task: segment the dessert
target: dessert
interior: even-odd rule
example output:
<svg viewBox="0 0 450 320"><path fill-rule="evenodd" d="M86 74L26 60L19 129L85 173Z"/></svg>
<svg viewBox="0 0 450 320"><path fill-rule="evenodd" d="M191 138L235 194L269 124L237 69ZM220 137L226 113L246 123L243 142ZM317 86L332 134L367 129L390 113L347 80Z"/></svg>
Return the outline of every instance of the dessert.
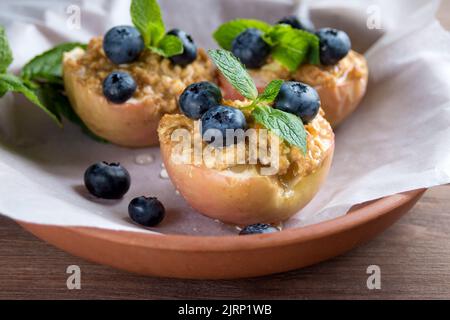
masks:
<svg viewBox="0 0 450 320"><path fill-rule="evenodd" d="M188 84L203 80L212 81L215 76L213 67L204 50L198 48L190 35L178 28L166 32L157 0L132 0L130 9L133 26L114 26L102 37L93 37L88 44L74 43L63 43L35 57L23 67L20 77L16 79L30 98L54 120L61 126L63 117L79 125L86 134L102 142L110 142L127 147L142 147L156 145L158 141L156 129L159 120L163 114L177 112L177 98Z"/></svg>
<svg viewBox="0 0 450 320"><path fill-rule="evenodd" d="M319 94L327 120L335 127L354 111L364 96L366 91L368 79L368 67L365 57L351 49L351 42L347 34L339 29L325 28L314 31L314 26L309 22L301 21L295 17L282 18L276 25L272 26L258 20L240 19L233 20L220 26L214 33L214 37L220 46L233 52L247 67L260 91L272 80L278 79L299 81L315 88ZM219 74L219 82L227 99L238 99L243 97Z"/></svg>
<svg viewBox="0 0 450 320"><path fill-rule="evenodd" d="M330 125L323 117L319 99L313 88L298 82L271 81L262 94L258 94L255 84L237 59L229 51L215 50L209 54L224 75L246 100L226 100L219 96L214 84L204 84L192 85L203 90L193 92L189 86L183 94L187 96L179 102L183 114L166 115L162 118L158 130L163 161L171 179L177 189L190 205L204 215L229 223L240 225L249 225L259 223L275 223L286 220L301 209L314 197L327 175L331 164L334 148L334 135ZM250 161L254 141L248 136L240 136L236 132L257 134L257 150L261 151L262 146L267 146L267 153L258 153L255 163ZM188 142L180 147L179 132L187 133ZM196 162L197 145L199 140L201 160ZM243 150L245 161L236 161L239 157L239 150ZM186 106L182 101L189 101Z"/></svg>
<svg viewBox="0 0 450 320"><path fill-rule="evenodd" d="M164 25L159 17L159 28L151 32L139 30L139 26L143 23L153 26L153 22L137 22L139 15L133 16L133 8L146 1L133 1L131 11L136 27L128 26L117 26L108 31L105 36L92 39L86 49L76 48L64 54L63 63L63 74L65 89L74 111L94 134L116 144L129 147L143 147L158 144L156 129L159 121L163 114L177 112L177 98L188 84L204 80L213 80L213 67L202 48L198 49L190 36L182 30L174 29L164 34ZM152 14L160 17L159 11Z"/></svg>

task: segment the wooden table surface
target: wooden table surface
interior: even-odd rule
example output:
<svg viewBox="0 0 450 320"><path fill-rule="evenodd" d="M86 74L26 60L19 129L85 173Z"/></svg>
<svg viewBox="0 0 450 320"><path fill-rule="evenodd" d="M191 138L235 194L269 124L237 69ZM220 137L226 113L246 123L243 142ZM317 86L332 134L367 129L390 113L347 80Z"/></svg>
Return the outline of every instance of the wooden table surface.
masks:
<svg viewBox="0 0 450 320"><path fill-rule="evenodd" d="M337 298L389 298L394 299L417 298L433 299L450 298L450 186L441 186L429 190L413 209L397 223L374 240L338 258L304 269L287 273L254 279L231 281L200 281L163 279L143 277L121 272L108 267L93 264L72 256L37 239L22 229L15 222L0 216L0 299L96 299L114 298L129 299L210 298L292 299ZM67 277L66 268L70 265L78 265L81 269L81 290L68 290L66 284ZM381 270L381 290L368 290L366 285L367 277L366 271L369 265L378 265ZM450 1L444 0L440 13L441 21L450 28Z"/></svg>

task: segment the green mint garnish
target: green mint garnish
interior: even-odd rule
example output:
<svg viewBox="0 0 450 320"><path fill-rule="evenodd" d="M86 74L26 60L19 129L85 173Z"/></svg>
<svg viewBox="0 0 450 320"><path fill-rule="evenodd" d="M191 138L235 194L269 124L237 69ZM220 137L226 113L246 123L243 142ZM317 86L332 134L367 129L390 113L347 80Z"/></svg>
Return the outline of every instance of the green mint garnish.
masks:
<svg viewBox="0 0 450 320"><path fill-rule="evenodd" d="M292 145L299 147L305 154L307 150L306 135L306 131L300 118L294 115L268 106L258 105L252 112L252 116L254 117L255 121L261 124Z"/></svg>
<svg viewBox="0 0 450 320"><path fill-rule="evenodd" d="M259 102L266 103L270 103L274 101L278 94L280 90L283 83L283 80L274 80L269 83L265 89L262 94L259 95L256 101Z"/></svg>
<svg viewBox="0 0 450 320"><path fill-rule="evenodd" d="M239 91L244 97L253 101L257 99L258 93L256 86L253 80L246 70L242 63L229 51L218 49L220 50L209 50L208 52L211 58L214 62L219 70L235 89Z"/></svg>
<svg viewBox="0 0 450 320"><path fill-rule="evenodd" d="M286 67L291 71L297 70L300 64L306 61L317 64L319 61L319 40L317 36L302 30L294 29L288 25L277 25L272 28L272 30L264 35L264 39L272 45L272 55L274 59Z"/></svg>
<svg viewBox="0 0 450 320"><path fill-rule="evenodd" d="M315 35L305 31L292 28L290 25L283 24L271 26L261 21L256 20L236 19L221 25L214 33L214 38L221 47L227 50L231 50L232 42L239 34L249 28L257 28L263 32L263 39L272 47L272 57L281 64L287 68L292 72L296 70L300 64L307 62L314 64L320 64L319 53L319 38Z"/></svg>
<svg viewBox="0 0 450 320"><path fill-rule="evenodd" d="M179 38L173 35L165 35L161 40L158 47L150 47L151 50L156 53L166 58L182 53L184 49L182 44Z"/></svg>
<svg viewBox="0 0 450 320"><path fill-rule="evenodd" d="M165 28L161 13L160 8L156 0L132 0L130 10L132 21L135 26L140 32L144 40L145 46L156 46L162 38L165 32Z"/></svg>
<svg viewBox="0 0 450 320"><path fill-rule="evenodd" d="M306 132L302 120L298 117L292 114L273 108L261 103L270 103L275 100L283 84L283 80L273 80L259 96L255 83L242 64L231 52L221 49L217 50L209 50L208 53L220 71L235 89L245 97L251 101L251 104L243 109L250 110L252 115L256 121L283 139L290 144L299 147L305 154L307 149Z"/></svg>
<svg viewBox="0 0 450 320"><path fill-rule="evenodd" d="M76 47L85 48L87 46L80 43L63 43L39 55L34 58L24 66L21 72L21 76L23 79L30 80L43 81L53 83L62 83L62 59L64 53L72 50Z"/></svg>
<svg viewBox="0 0 450 320"><path fill-rule="evenodd" d="M233 40L242 32L249 28L255 28L260 30L265 33L271 30L272 26L262 21L249 19L236 19L228 22L222 25L214 32L213 37L221 47L227 50L231 50Z"/></svg>
<svg viewBox="0 0 450 320"><path fill-rule="evenodd" d="M63 117L80 126L85 133L98 141L106 142L90 131L73 110L67 97L64 93L62 74L62 61L64 52L69 51L77 47L85 48L85 45L77 43L64 43L39 55L34 58L23 67L20 77L7 73L6 70L12 61L12 55L3 27L0 26L0 98L8 92L14 92L19 93L41 109L54 121L61 127Z"/></svg>
<svg viewBox="0 0 450 320"><path fill-rule="evenodd" d="M61 118L40 100L37 90L38 90L38 85L27 79L13 75L13 74L6 73L8 67L13 60L11 49L10 49L8 40L5 34L4 28L0 25L0 98L9 92L14 92L22 94L28 100L43 110L53 120L59 125L61 124Z"/></svg>
<svg viewBox="0 0 450 320"><path fill-rule="evenodd" d="M9 46L8 40L6 35L5 30L1 25L0 27L0 73L5 73L7 69L12 62L13 58L11 50Z"/></svg>
<svg viewBox="0 0 450 320"><path fill-rule="evenodd" d="M183 53L183 45L180 39L175 36L165 35L165 26L162 17L161 11L158 2L155 0L132 0L130 10L132 21L134 25L139 31L147 48L160 55L165 57L169 57Z"/></svg>

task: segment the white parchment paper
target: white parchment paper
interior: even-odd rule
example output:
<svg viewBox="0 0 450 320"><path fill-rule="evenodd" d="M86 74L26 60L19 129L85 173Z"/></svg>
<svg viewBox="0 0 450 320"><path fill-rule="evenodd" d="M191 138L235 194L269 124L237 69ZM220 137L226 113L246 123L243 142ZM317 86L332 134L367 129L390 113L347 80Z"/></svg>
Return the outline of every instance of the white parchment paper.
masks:
<svg viewBox="0 0 450 320"><path fill-rule="evenodd" d="M317 26L331 26L343 29L350 34L355 49L366 53L371 73L368 93L361 106L336 132L336 154L330 175L324 187L307 207L285 224L290 228L318 222L345 214L352 205L408 190L450 183L450 36L434 18L439 1L413 0L382 1L324 0L304 1L299 9L296 1L252 0L162 0L161 4L168 27L180 27L193 34L198 44L207 48L215 47L210 34L221 23L235 17L257 18L272 22L289 13L307 14L304 5L309 4L311 16ZM158 148L134 150L94 142L68 122L63 129L57 128L43 113L18 96L7 94L0 102L0 213L15 219L44 224L86 226L120 230L168 233L212 235L235 233L233 228L204 217L193 211L177 193L169 180L160 177L161 165ZM17 71L28 59L62 41L88 41L91 36L102 34L112 26L130 22L128 11L129 1L80 1L32 1L2 0L0 4L0 23L6 26L15 58L12 70ZM100 201L89 196L84 188L82 179L84 171L90 164L101 160L122 162L129 170L132 177L132 188L122 201ZM160 227L150 230L143 229L131 223L127 216L127 205L132 198L141 195L158 196L167 208L168 215ZM76 28L70 18L77 9L74 5L81 9L80 29ZM137 163L136 157L151 155L155 161L144 165ZM374 28L379 22L382 29Z"/></svg>

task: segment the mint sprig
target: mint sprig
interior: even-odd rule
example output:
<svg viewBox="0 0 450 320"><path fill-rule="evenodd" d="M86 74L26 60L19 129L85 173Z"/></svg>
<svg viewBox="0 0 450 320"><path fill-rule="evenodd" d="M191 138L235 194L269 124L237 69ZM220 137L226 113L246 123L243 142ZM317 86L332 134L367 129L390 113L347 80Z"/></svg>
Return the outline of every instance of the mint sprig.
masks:
<svg viewBox="0 0 450 320"><path fill-rule="evenodd" d="M292 145L299 147L304 154L307 151L306 134L302 121L295 115L264 105L259 105L253 110L252 115L256 122L260 123Z"/></svg>
<svg viewBox="0 0 450 320"><path fill-rule="evenodd" d="M220 26L213 34L214 38L221 47L227 50L231 50L233 40L242 32L249 28L257 28L263 32L262 36L265 42L271 46L273 58L292 72L296 70L303 63L307 62L313 64L320 64L319 51L319 38L315 35L305 31L292 28L290 25L282 24L272 26L264 22L258 20L236 19L228 22Z"/></svg>
<svg viewBox="0 0 450 320"><path fill-rule="evenodd" d="M85 133L98 141L106 142L100 138L93 134L76 114L72 108L68 99L64 92L62 73L62 61L64 52L69 51L77 47L85 48L85 45L78 43L64 43L37 56L25 65L19 77L5 72L12 61L12 55L3 27L0 26L0 67L0 98L8 92L14 92L22 94L25 98L45 112L58 126L62 126L62 121L63 117L80 126ZM11 54L2 54L6 52Z"/></svg>
<svg viewBox="0 0 450 320"><path fill-rule="evenodd" d="M181 41L178 37L171 35L165 35L165 26L162 17L161 11L158 2L155 0L132 0L130 10L131 18L134 25L139 31L144 41L145 46L149 49L158 54L165 57L169 57L182 54L184 49Z"/></svg>
<svg viewBox="0 0 450 320"><path fill-rule="evenodd" d="M298 117L292 114L267 106L266 104L273 102L277 97L283 83L283 80L273 80L265 89L262 94L258 94L255 83L242 64L231 52L221 49L216 50L209 50L208 52L211 58L214 62L219 70L235 89L245 97L251 101L251 104L243 109L250 111L255 121L276 134L290 144L299 148L305 154L307 150L306 133L302 120Z"/></svg>
<svg viewBox="0 0 450 320"><path fill-rule="evenodd" d="M314 64L320 64L319 51L319 40L317 36L302 30L294 29L288 25L276 25L267 33L263 36L266 42L268 42L272 47L272 57L291 71L297 70L301 63L308 62Z"/></svg>
<svg viewBox="0 0 450 320"><path fill-rule="evenodd" d="M182 53L184 49L182 44L179 38L173 35L165 35L161 40L158 46L159 47L150 47L150 50L164 57L168 58L175 55Z"/></svg>
<svg viewBox="0 0 450 320"><path fill-rule="evenodd" d="M256 101L259 103L269 103L274 101L278 94L280 90L283 83L283 80L281 80L277 79L270 82L266 87L262 94L259 95Z"/></svg>
<svg viewBox="0 0 450 320"><path fill-rule="evenodd" d="M0 98L9 92L14 92L22 94L27 99L31 102L36 105L46 113L59 125L61 124L60 119L57 115L50 110L47 106L43 104L38 95L37 90L37 85L36 85L30 81L6 72L13 60L13 56L5 32L4 28L0 25Z"/></svg>
<svg viewBox="0 0 450 320"><path fill-rule="evenodd" d="M132 21L135 26L140 32L143 38L144 42L146 46L156 46L162 38L164 34L165 29L160 8L156 0L132 0L130 10Z"/></svg>
<svg viewBox="0 0 450 320"><path fill-rule="evenodd" d="M12 62L13 61L13 57L8 41L5 30L1 25L0 27L0 73L5 73L7 69Z"/></svg>

